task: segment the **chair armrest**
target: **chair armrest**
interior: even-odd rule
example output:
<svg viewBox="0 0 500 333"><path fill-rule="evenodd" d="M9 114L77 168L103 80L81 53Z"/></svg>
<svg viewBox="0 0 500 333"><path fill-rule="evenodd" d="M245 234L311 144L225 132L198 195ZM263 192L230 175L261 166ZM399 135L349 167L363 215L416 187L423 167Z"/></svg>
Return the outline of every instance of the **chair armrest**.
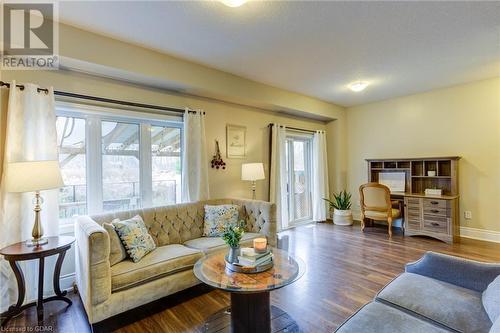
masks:
<svg viewBox="0 0 500 333"><path fill-rule="evenodd" d="M240 199L231 199L233 203L243 206L245 209L247 227L246 228L248 232L253 232L260 233L266 236L267 239L270 246L277 246L276 208L276 204L258 200Z"/></svg>
<svg viewBox="0 0 500 333"><path fill-rule="evenodd" d="M78 289L87 312L90 316L93 311L90 310L92 306L106 301L111 296L111 271L109 259L110 247L110 243L109 236L103 227L98 224L88 216L77 216L76 221L75 233L76 239L76 249L75 253L76 259L76 277Z"/></svg>
<svg viewBox="0 0 500 333"><path fill-rule="evenodd" d="M453 256L432 252L427 252L422 258L415 262L407 264L405 267L406 272L418 274L456 285L462 287L480 292L484 291L487 287L500 273L500 264L487 263L465 259Z"/></svg>

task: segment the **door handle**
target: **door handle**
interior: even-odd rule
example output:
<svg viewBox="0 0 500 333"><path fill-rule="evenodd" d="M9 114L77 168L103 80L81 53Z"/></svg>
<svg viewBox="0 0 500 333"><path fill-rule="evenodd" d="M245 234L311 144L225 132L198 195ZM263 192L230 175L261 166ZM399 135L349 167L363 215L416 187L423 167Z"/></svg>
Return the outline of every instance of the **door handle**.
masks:
<svg viewBox="0 0 500 333"><path fill-rule="evenodd" d="M433 226L439 226L439 223L433 222L430 224Z"/></svg>
<svg viewBox="0 0 500 333"><path fill-rule="evenodd" d="M439 210L433 209L430 211L433 213L439 213Z"/></svg>
<svg viewBox="0 0 500 333"><path fill-rule="evenodd" d="M436 201L435 201L431 201L430 203L434 205L436 205L440 203Z"/></svg>

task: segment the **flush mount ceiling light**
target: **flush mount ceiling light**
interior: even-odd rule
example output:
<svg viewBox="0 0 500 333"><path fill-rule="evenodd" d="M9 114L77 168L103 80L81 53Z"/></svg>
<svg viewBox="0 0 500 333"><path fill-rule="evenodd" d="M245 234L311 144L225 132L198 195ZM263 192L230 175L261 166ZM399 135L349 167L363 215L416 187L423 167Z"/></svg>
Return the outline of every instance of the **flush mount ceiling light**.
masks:
<svg viewBox="0 0 500 333"><path fill-rule="evenodd" d="M232 7L238 7L246 3L249 0L220 0L221 2L227 6Z"/></svg>
<svg viewBox="0 0 500 333"><path fill-rule="evenodd" d="M355 92L359 92L365 89L369 84L370 83L362 81L359 81L349 84L349 88L353 91Z"/></svg>

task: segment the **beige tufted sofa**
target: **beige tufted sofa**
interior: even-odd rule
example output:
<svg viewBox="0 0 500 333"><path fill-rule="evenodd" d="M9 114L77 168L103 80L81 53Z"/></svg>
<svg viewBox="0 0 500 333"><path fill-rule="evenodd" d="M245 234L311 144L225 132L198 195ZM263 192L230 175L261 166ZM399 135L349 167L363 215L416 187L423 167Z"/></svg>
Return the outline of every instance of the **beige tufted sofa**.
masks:
<svg viewBox="0 0 500 333"><path fill-rule="evenodd" d="M266 236L270 245L276 245L276 206L268 202L242 199L219 199L214 200L106 214L95 216L79 216L76 220L76 272L78 289L90 323L93 324L115 315L193 286L199 283L193 273L192 268L196 261L208 253L224 248L225 244L220 237L203 237L204 205L229 204L236 204L241 207L240 218L246 221L246 230L241 245L249 246L254 238ZM126 219L140 214L158 247L135 264L129 258L110 267L110 237L102 226L102 222L109 222L116 218Z"/></svg>

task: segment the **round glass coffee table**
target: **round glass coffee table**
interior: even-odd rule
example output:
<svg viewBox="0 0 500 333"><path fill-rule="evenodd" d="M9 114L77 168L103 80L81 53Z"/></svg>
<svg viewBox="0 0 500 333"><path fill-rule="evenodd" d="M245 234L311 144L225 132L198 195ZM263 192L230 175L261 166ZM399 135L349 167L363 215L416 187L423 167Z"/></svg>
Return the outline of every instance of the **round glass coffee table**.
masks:
<svg viewBox="0 0 500 333"><path fill-rule="evenodd" d="M263 333L284 331L291 332L296 332L300 331L297 325L289 315L277 307L270 305L270 291L284 287L298 280L305 273L305 264L301 259L292 257L286 251L272 248L274 267L264 272L254 274L246 273L237 273L226 269L224 258L228 251L227 249L216 252L198 260L194 267L194 274L199 280L208 285L218 289L230 292L231 296L231 306L211 316L206 322L204 328L205 332L236 332L240 333L253 332Z"/></svg>

